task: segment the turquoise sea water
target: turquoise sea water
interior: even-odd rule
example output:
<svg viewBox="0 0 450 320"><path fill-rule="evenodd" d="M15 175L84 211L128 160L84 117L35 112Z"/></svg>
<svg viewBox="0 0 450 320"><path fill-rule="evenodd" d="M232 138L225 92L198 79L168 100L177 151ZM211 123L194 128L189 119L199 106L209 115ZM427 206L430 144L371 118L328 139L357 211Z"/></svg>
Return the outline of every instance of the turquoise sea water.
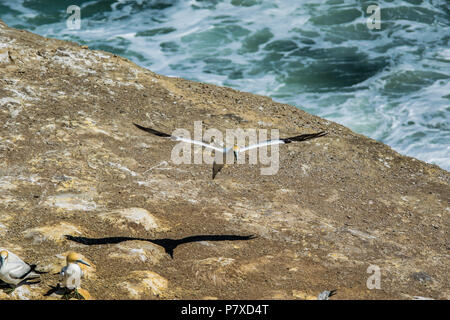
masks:
<svg viewBox="0 0 450 320"><path fill-rule="evenodd" d="M227 86L241 90L270 96L277 101L292 104L309 112L342 124L358 132L388 144L399 152L450 169L450 2L445 0L373 1L353 0L306 1L298 0L153 0L94 0L86 1L64 0L53 1L37 0L24 0L12 1L0 0L0 18L13 27L25 29L46 36L74 41L124 56L138 64L158 73ZM81 26L79 30L69 30L66 23L70 15L66 11L70 5L80 6ZM380 9L380 29L368 29L368 5L378 5Z"/></svg>

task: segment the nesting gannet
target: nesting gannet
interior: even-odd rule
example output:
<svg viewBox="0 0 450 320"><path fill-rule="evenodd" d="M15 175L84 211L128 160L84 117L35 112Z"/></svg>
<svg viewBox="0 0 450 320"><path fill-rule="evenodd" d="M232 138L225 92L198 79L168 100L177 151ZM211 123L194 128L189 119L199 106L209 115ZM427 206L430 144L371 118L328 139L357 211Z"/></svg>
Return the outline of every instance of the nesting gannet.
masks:
<svg viewBox="0 0 450 320"><path fill-rule="evenodd" d="M170 138L171 140L184 142L202 146L206 148L212 149L218 152L222 153L222 157L225 159L232 155L234 156L234 162L237 163L238 154L246 151L262 147L279 144L287 144L296 141L304 141L320 137L326 135L327 133L322 131L317 133L309 134L304 134L282 139L270 140L265 141L242 148L235 145L232 147L227 148L223 147L218 147L201 141L180 137L175 136L158 131L151 128L144 127L137 124L133 123L136 127L142 130L161 137L166 138ZM215 161L213 163L213 171L212 178L213 180L219 171L226 165L224 160L219 163Z"/></svg>
<svg viewBox="0 0 450 320"><path fill-rule="evenodd" d="M41 282L39 281L31 282L27 282L28 279L36 279L40 277L40 274L47 273L35 270L36 265L30 265L23 261L18 256L13 253L9 251L4 249L0 249L0 280L8 284L11 288L5 292L12 293L18 286L22 284L27 283L31 284Z"/></svg>
<svg viewBox="0 0 450 320"><path fill-rule="evenodd" d="M63 288L67 289L68 292L63 296L67 298L73 294L77 298L82 297L77 290L81 285L81 279L83 276L83 272L79 264L80 263L90 267L88 263L82 260L80 255L74 252L70 252L66 258L66 266L63 267L60 273L61 279L61 284ZM60 286L58 283L58 287Z"/></svg>

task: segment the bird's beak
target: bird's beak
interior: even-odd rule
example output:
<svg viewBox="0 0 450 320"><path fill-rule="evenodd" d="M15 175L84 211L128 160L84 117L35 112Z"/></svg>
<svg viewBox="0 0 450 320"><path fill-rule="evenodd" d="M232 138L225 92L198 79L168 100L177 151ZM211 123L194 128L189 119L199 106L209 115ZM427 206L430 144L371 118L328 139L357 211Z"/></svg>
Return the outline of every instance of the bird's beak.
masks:
<svg viewBox="0 0 450 320"><path fill-rule="evenodd" d="M85 265L90 267L90 265L86 262L80 259L80 260L75 261L78 263L81 263Z"/></svg>

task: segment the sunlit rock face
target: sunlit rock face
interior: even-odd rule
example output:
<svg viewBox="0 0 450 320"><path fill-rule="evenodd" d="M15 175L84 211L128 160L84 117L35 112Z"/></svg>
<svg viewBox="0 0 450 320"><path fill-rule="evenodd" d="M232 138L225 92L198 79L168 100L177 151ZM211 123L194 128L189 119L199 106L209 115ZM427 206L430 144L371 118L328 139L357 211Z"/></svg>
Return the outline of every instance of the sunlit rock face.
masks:
<svg viewBox="0 0 450 320"><path fill-rule="evenodd" d="M264 97L215 86L158 75L110 53L90 50L73 43L44 38L28 32L13 29L0 22L0 247L9 249L26 261L51 272L42 275L40 284L24 285L9 295L0 290L0 299L57 299L43 296L49 287L55 285L67 251L77 251L90 263L81 286L95 299L312 299L325 290L339 289L331 299L412 299L416 297L446 299L450 297L448 282L449 173L435 166L398 154L385 145L357 134L342 126ZM203 129L214 128L224 133L228 129L278 129L281 137L324 131L329 135L310 141L279 146L279 171L272 175L261 175L262 164L239 164L226 167L212 181L210 164L174 164L170 154L177 143L137 130L133 122L170 133L179 127L193 133L194 121L202 121ZM371 266L381 269L381 289L367 287L369 282Z"/></svg>

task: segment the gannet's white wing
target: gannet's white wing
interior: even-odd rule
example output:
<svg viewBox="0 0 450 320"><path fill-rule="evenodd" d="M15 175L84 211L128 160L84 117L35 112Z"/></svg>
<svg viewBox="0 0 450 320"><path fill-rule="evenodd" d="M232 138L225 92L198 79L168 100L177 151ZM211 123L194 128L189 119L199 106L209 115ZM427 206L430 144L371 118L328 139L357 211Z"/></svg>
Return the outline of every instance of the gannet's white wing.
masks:
<svg viewBox="0 0 450 320"><path fill-rule="evenodd" d="M0 279L8 284L12 284L17 285L26 279L30 279L39 277L39 273L47 273L34 270L37 265L30 265L22 260L18 256L8 250L8 258L4 263L1 269L0 274Z"/></svg>
<svg viewBox="0 0 450 320"><path fill-rule="evenodd" d="M273 140L269 140L256 144L251 145L247 147L241 149L240 148L238 152L245 152L245 151L253 149L271 145L281 144L285 144L290 143L294 141L304 141L320 137L325 135L328 134L322 131L317 133L311 134L304 134L292 137L281 139Z"/></svg>
<svg viewBox="0 0 450 320"><path fill-rule="evenodd" d="M239 152L244 152L248 150L254 149L266 146L280 144L282 144L286 143L282 140L270 140L259 143L251 145L244 148L239 149L238 153Z"/></svg>
<svg viewBox="0 0 450 320"><path fill-rule="evenodd" d="M71 264L65 267L64 276L62 281L62 285L67 288L71 290L75 289L79 284L82 273L82 272L81 268L77 265L75 264Z"/></svg>
<svg viewBox="0 0 450 320"><path fill-rule="evenodd" d="M14 279L24 279L28 277L29 276L34 276L34 274L31 270L31 268L29 265L22 261L22 263L12 262L8 262L7 266L9 271L9 276Z"/></svg>
<svg viewBox="0 0 450 320"><path fill-rule="evenodd" d="M181 141L193 144L200 145L206 148L209 148L218 151L222 153L225 153L225 149L214 146L201 141L193 140L185 138L173 136L170 137L176 138L174 139L177 141Z"/></svg>
<svg viewBox="0 0 450 320"><path fill-rule="evenodd" d="M200 145L206 148L212 149L218 151L222 153L224 153L227 151L223 148L217 147L210 144L208 144L202 141L199 141L181 137L179 137L168 134L149 128L144 127L137 124L133 123L136 127L142 130L161 137L165 138L169 138L175 141L180 141L193 144Z"/></svg>

